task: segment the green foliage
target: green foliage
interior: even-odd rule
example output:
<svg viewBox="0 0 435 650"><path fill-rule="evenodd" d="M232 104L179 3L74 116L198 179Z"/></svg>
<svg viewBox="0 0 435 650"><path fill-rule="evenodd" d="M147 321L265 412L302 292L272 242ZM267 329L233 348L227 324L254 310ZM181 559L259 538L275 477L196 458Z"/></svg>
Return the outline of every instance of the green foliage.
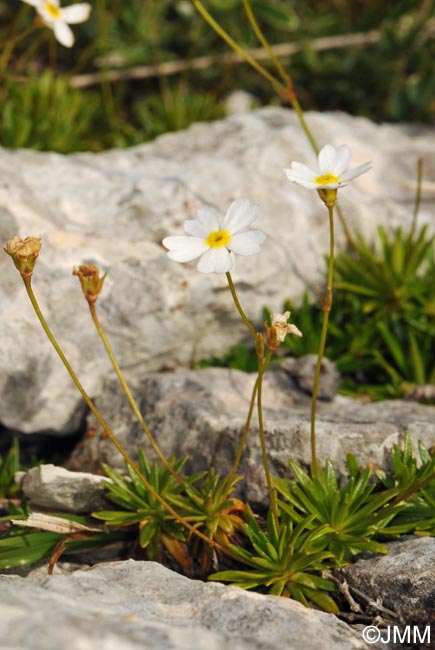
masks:
<svg viewBox="0 0 435 650"><path fill-rule="evenodd" d="M228 47L203 20L189 0L161 0L154 2L139 0L111 0L105 7L102 2L95 5L89 22L75 27L76 45L71 51L56 45L55 57L51 33L44 27L18 41L4 73L0 133L2 145L65 152L135 144L165 131L183 128L192 122L213 119L221 115L222 100L233 90L243 89L252 92L263 105L277 100L268 83L246 65L215 63L229 52ZM418 8L412 0L389 4L378 0L338 3L334 0L301 3L294 0L252 0L252 9L271 44L291 42L303 44L302 51L282 63L292 74L305 109L341 110L379 120L411 120L432 122L435 82L432 63L435 53L435 44L430 27L435 15L433 3ZM209 63L200 70L186 70L176 74L174 87L158 73L141 81L122 78L111 84L97 83L91 92L69 89L67 79L71 75L140 66L152 66L174 60L186 62L195 57L209 58ZM243 9L242 0L212 0L205 5L217 20L238 42L249 48L259 45ZM22 34L32 24L35 9L23 6L18 13L13 2L0 5L0 38L4 44L11 35ZM316 38L371 31L380 32L377 41L362 47L333 48L321 51L305 44ZM58 84L51 81L48 69L60 76ZM33 105L37 110L31 121Z"/></svg>
<svg viewBox="0 0 435 650"><path fill-rule="evenodd" d="M338 606L326 592L334 590L334 584L318 575L321 570L325 569L333 556L329 551L323 550L326 545L325 538L328 531L328 526L319 526L312 528L313 516L302 519L296 526L286 514L281 516L279 532L277 529L270 510L267 521L267 530L263 531L252 513L247 509L245 531L253 548L247 549L232 545L230 547L234 557L243 564L249 566L249 570L228 570L213 574L209 579L229 582L245 589L264 588L271 594L289 596L307 606L312 603L329 612L338 613Z"/></svg>
<svg viewBox="0 0 435 650"><path fill-rule="evenodd" d="M324 538L326 550L331 552L334 562L340 565L352 560L353 556L363 551L385 553L387 549L379 541L383 539L412 533L427 535L435 535L435 456L427 451L423 444L419 442L419 459L414 456L410 438L407 433L402 447L394 446L391 451L391 472L387 473L371 466L361 469L352 454L348 454L348 469L349 477L343 485L339 484L332 463L328 460L323 468L319 468L316 476L312 476L290 459L290 465L295 479L274 479L275 486L282 498L279 502L279 506L295 524L299 525L308 517L312 517L308 527L327 526Z"/></svg>
<svg viewBox="0 0 435 650"><path fill-rule="evenodd" d="M274 485L284 500L279 501L279 506L287 513L291 520L298 524L308 516L313 516L312 526L327 525L326 547L339 565L351 560L354 555L363 551L386 553L386 548L371 538L392 519L399 507L390 504L400 491L393 488L374 493L375 483L370 480L372 473L370 468L361 470L353 456L348 453L348 463L349 477L344 487L340 487L331 461L327 461L324 468L319 468L316 476L312 477L294 461L290 460L290 465L296 480L282 479L274 479Z"/></svg>
<svg viewBox="0 0 435 650"><path fill-rule="evenodd" d="M56 559L62 554L73 553L103 547L121 538L119 534L103 532L83 532L72 534L68 534L46 530L37 530L23 526L6 524L2 523L0 529L0 570L6 570L33 564L48 559L56 553ZM28 518L29 511L25 502L19 508L10 502L9 507L9 515L1 518L1 523L13 519L22 521ZM86 518L73 515L64 515L57 513L60 522L69 521L85 525L90 523Z"/></svg>
<svg viewBox="0 0 435 650"><path fill-rule="evenodd" d="M374 398L397 397L412 386L435 382L435 299L434 280L435 276L434 237L429 234L426 225L417 231L404 232L400 227L389 234L384 228L378 228L379 246L370 245L361 235L357 235L357 251L341 251L335 259L334 300L330 317L326 351L326 356L334 360L343 376L342 391L351 393L358 392L368 393ZM284 307L292 310L292 319L303 332L303 338L287 337L285 344L293 356L317 352L319 336L319 305L311 303L306 293L299 308L288 302Z"/></svg>
<svg viewBox="0 0 435 650"><path fill-rule="evenodd" d="M419 441L419 460L414 456L410 436L406 434L403 449L399 446L395 445L391 451L391 459L393 471L390 475L380 470L375 471L378 477L387 489L398 488L403 495L412 492L403 504L401 510L390 524L380 532L386 536L397 536L409 533L424 535L435 535L435 458L432 450L428 451L423 444Z"/></svg>
<svg viewBox="0 0 435 650"><path fill-rule="evenodd" d="M2 458L0 455L0 499L11 498L16 496L20 490L15 481L15 473L20 470L19 447L18 438L15 438L10 451Z"/></svg>
<svg viewBox="0 0 435 650"><path fill-rule="evenodd" d="M3 147L17 148L26 147L43 151L52 150L62 153L79 150L103 148L95 140L92 132L99 107L99 99L97 93L86 93L68 89L68 79L61 77L55 78L47 71L40 75L28 78L24 84L10 79L1 91L0 126L0 142Z"/></svg>
<svg viewBox="0 0 435 650"><path fill-rule="evenodd" d="M171 499L172 503L185 519L206 535L210 539L216 541L222 545L227 546L230 540L234 538L237 532L243 529L243 513L245 506L243 502L230 496L241 477L230 477L222 479L217 475L212 467L198 481L196 485L191 484L186 487L186 494ZM190 538L194 546L193 555L200 555L201 570L206 573L213 564L214 548L209 544L201 540L201 551L198 550L199 539Z"/></svg>
<svg viewBox="0 0 435 650"><path fill-rule="evenodd" d="M224 116L224 110L223 106L212 93L199 93L188 89L185 84L181 84L173 89L165 84L161 94L152 94L143 99L136 99L132 107L132 113L137 125L136 138L141 141L155 137L169 131L178 131L186 128L196 122L215 120Z"/></svg>
<svg viewBox="0 0 435 650"><path fill-rule="evenodd" d="M104 521L108 526L129 526L139 524L139 545L146 550L147 556L150 560L162 560L165 549L183 565L188 561L182 544L185 540L185 530L149 491L131 468L127 465L128 479L122 476L108 465L103 465L104 470L111 481L105 484L108 490L107 497L121 508L120 509L95 512L93 516ZM180 493L183 488L165 466L159 468L156 463L150 466L143 451L139 451L139 467L142 474L157 492L169 503ZM178 460L170 459L176 472L180 472L187 459ZM195 480L193 476L187 482Z"/></svg>

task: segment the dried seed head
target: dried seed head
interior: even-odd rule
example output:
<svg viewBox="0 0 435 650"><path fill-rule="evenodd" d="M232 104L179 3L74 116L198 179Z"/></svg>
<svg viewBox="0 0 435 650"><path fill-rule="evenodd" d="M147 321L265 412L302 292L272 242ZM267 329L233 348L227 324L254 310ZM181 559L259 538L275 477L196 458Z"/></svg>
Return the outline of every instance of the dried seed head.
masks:
<svg viewBox="0 0 435 650"><path fill-rule="evenodd" d="M32 275L36 260L39 254L41 247L41 241L39 238L31 237L27 237L23 240L19 239L18 235L14 237L6 242L4 249L5 252L12 257L15 265L23 278L30 278Z"/></svg>
<svg viewBox="0 0 435 650"><path fill-rule="evenodd" d="M78 267L73 267L73 274L79 277L83 293L89 304L95 304L102 289L106 274L104 274L101 278L99 274L100 273L99 269L93 265L89 264L85 264Z"/></svg>

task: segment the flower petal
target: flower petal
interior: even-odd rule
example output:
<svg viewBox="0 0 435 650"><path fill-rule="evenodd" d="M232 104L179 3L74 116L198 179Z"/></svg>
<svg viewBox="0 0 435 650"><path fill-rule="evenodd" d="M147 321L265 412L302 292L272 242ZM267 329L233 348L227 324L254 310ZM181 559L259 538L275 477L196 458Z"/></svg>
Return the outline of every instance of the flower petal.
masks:
<svg viewBox="0 0 435 650"><path fill-rule="evenodd" d="M66 47L71 47L74 43L74 36L72 31L66 23L59 19L47 25L52 27L54 31L55 36L59 43L60 43Z"/></svg>
<svg viewBox="0 0 435 650"><path fill-rule="evenodd" d="M186 236L170 236L163 239L162 243L168 250L168 257L173 260L179 262L187 262L197 258L208 249L208 247L203 238Z"/></svg>
<svg viewBox="0 0 435 650"><path fill-rule="evenodd" d="M203 225L207 236L210 232L219 230L221 229L219 221L216 215L213 211L205 209L198 209L197 213L195 218Z"/></svg>
<svg viewBox="0 0 435 650"><path fill-rule="evenodd" d="M91 10L91 5L87 3L78 3L61 9L61 19L65 22L71 24L76 24L84 22L88 20Z"/></svg>
<svg viewBox="0 0 435 650"><path fill-rule="evenodd" d="M342 174L340 180L342 183L346 183L359 176L369 171L372 166L372 162L367 162L353 168Z"/></svg>
<svg viewBox="0 0 435 650"><path fill-rule="evenodd" d="M227 246L233 252L240 255L253 255L260 252L260 246L266 238L266 234L261 231L257 230L250 230L232 236L230 241Z"/></svg>
<svg viewBox="0 0 435 650"><path fill-rule="evenodd" d="M230 271L233 267L233 263L230 252L224 247L218 248L211 248L202 255L197 266L198 270L203 273L209 273L213 272L218 273L225 273Z"/></svg>
<svg viewBox="0 0 435 650"><path fill-rule="evenodd" d="M184 223L184 229L185 233L194 237L200 237L206 239L210 233L212 229L208 228L198 219L194 219L188 220Z"/></svg>
<svg viewBox="0 0 435 650"><path fill-rule="evenodd" d="M312 180L308 180L303 176L296 172L291 169L284 169L284 172L289 180L309 189L314 189L318 187L314 180L312 176Z"/></svg>
<svg viewBox="0 0 435 650"><path fill-rule="evenodd" d="M350 163L351 157L351 152L350 148L346 145L342 145L336 149L336 159L334 168L330 170L332 174L339 177L348 167Z"/></svg>
<svg viewBox="0 0 435 650"><path fill-rule="evenodd" d="M304 178L308 181L309 180L313 180L319 176L319 173L306 165L295 161L294 160L291 164L290 172L291 171L299 176L299 177Z"/></svg>
<svg viewBox="0 0 435 650"><path fill-rule="evenodd" d="M335 168L337 159L337 151L332 145L328 144L323 147L319 153L318 157L318 161L321 175L329 173L333 173L333 169Z"/></svg>
<svg viewBox="0 0 435 650"><path fill-rule="evenodd" d="M222 224L222 228L228 230L231 235L235 234L250 226L260 215L260 209L258 205L253 204L245 197L241 197L233 202L229 207L227 211Z"/></svg>
<svg viewBox="0 0 435 650"><path fill-rule="evenodd" d="M42 4L42 0L21 0L24 2L29 5L36 7L38 7Z"/></svg>

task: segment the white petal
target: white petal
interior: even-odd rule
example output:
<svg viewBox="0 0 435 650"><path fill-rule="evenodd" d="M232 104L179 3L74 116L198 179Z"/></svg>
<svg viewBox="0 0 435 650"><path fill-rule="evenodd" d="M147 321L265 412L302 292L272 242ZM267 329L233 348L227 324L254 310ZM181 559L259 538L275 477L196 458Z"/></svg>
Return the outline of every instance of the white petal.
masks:
<svg viewBox="0 0 435 650"><path fill-rule="evenodd" d="M327 143L321 150L318 157L318 161L321 175L329 173L332 173L332 171L335 167L337 158L337 153L335 148L331 145Z"/></svg>
<svg viewBox="0 0 435 650"><path fill-rule="evenodd" d="M263 232L255 230L250 230L246 232L239 233L231 237L231 239L227 247L236 254L243 255L253 255L260 252L260 246L266 238L266 236Z"/></svg>
<svg viewBox="0 0 435 650"><path fill-rule="evenodd" d="M229 272L232 268L233 264L231 256L228 250L224 247L217 248L211 248L203 254L197 266L198 270L203 273L209 273L213 272L218 273L224 273Z"/></svg>
<svg viewBox="0 0 435 650"><path fill-rule="evenodd" d="M346 183L355 178L369 171L372 166L372 162L367 162L353 168L353 169L349 170L343 174L340 179L341 182Z"/></svg>
<svg viewBox="0 0 435 650"><path fill-rule="evenodd" d="M42 3L43 0L21 0L24 2L29 5L36 7L39 7Z"/></svg>
<svg viewBox="0 0 435 650"><path fill-rule="evenodd" d="M219 221L215 213L210 210L204 209L199 209L196 214L196 218L204 227L207 235L213 231L217 231L221 229Z"/></svg>
<svg viewBox="0 0 435 650"><path fill-rule="evenodd" d="M288 334L292 334L298 336L298 337L302 337L303 335L301 331L293 324L288 324L287 328L288 330Z"/></svg>
<svg viewBox="0 0 435 650"><path fill-rule="evenodd" d="M71 47L74 43L74 36L72 30L68 26L68 25L60 20L56 20L55 22L52 22L52 27L54 31L55 36L59 43L60 43L66 47Z"/></svg>
<svg viewBox="0 0 435 650"><path fill-rule="evenodd" d="M187 262L197 258L208 249L208 247L203 238L192 237L188 236L171 236L165 238L162 243L169 250L168 257L173 260L179 262Z"/></svg>
<svg viewBox="0 0 435 650"><path fill-rule="evenodd" d="M295 161L291 163L291 167L290 171L291 171L298 175L299 177L304 178L308 181L311 181L319 176L319 172L312 169L306 165Z"/></svg>
<svg viewBox="0 0 435 650"><path fill-rule="evenodd" d="M289 180L309 189L316 189L317 185L314 180L314 179L310 181L305 179L305 178L296 173L291 169L285 169L284 171L286 175Z"/></svg>
<svg viewBox="0 0 435 650"><path fill-rule="evenodd" d="M89 17L91 10L91 6L87 3L78 3L61 9L61 19L65 22L71 24L76 24L85 22Z"/></svg>
<svg viewBox="0 0 435 650"><path fill-rule="evenodd" d="M350 148L346 145L342 145L336 149L336 160L334 168L331 171L332 174L339 177L348 167L350 163L351 157L351 152Z"/></svg>
<svg viewBox="0 0 435 650"><path fill-rule="evenodd" d="M196 237L200 237L206 239L210 233L212 231L204 225L200 220L196 219L188 220L184 223L184 231L189 235Z"/></svg>
<svg viewBox="0 0 435 650"><path fill-rule="evenodd" d="M250 201L245 197L241 197L231 204L228 209L222 224L222 228L228 230L232 234L239 232L252 224L260 215L260 210L259 206L250 203Z"/></svg>

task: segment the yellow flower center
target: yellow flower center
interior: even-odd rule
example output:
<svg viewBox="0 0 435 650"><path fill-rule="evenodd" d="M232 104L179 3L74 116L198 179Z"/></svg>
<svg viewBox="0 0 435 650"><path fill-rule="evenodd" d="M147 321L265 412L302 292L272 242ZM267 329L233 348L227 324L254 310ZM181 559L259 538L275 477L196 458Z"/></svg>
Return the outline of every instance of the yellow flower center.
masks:
<svg viewBox="0 0 435 650"><path fill-rule="evenodd" d="M51 2L44 2L43 5L44 8L53 20L55 20L59 19L61 14L60 11L59 7L54 4Z"/></svg>
<svg viewBox="0 0 435 650"><path fill-rule="evenodd" d="M230 233L226 230L221 230L219 231L212 231L208 236L206 240L205 240L208 246L217 248L226 246L229 242L231 238Z"/></svg>
<svg viewBox="0 0 435 650"><path fill-rule="evenodd" d="M338 183L340 179L334 175L330 173L327 173L316 178L316 184L320 186L321 186L334 183Z"/></svg>

